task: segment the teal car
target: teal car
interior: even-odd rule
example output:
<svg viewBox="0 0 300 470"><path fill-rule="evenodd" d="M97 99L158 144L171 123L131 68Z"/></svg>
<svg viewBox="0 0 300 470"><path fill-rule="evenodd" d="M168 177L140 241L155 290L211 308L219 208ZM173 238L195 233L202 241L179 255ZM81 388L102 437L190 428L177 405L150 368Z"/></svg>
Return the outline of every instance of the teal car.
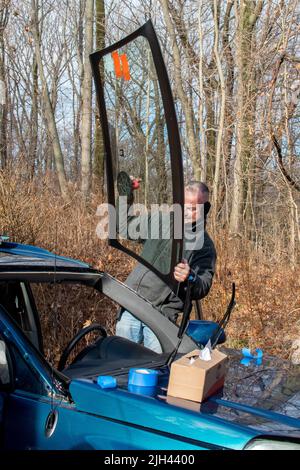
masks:
<svg viewBox="0 0 300 470"><path fill-rule="evenodd" d="M97 271L81 262L57 256L38 248L5 242L0 248L0 445L2 449L70 450L179 449L187 450L293 449L300 449L300 390L299 367L274 357L264 357L262 365L251 364L247 367L241 364L241 352L220 347L230 356L224 389L201 404L187 400L166 396L169 373L168 359L177 342L178 328L167 320L140 296L106 273ZM64 366L70 347L64 351L60 371L49 364L44 357L40 323L32 288L36 282L50 284L56 283L81 284L109 297L144 320L149 316L156 320L156 333L163 347L163 353L159 354L121 337L107 335L105 329L99 324L91 325L80 331L69 345L73 347L77 340L94 328L100 337L92 344L83 348L71 364ZM159 372L155 395L128 390L128 375L131 368L147 368ZM177 357L200 346L185 334ZM117 379L115 388L100 388L98 377L108 376Z"/></svg>

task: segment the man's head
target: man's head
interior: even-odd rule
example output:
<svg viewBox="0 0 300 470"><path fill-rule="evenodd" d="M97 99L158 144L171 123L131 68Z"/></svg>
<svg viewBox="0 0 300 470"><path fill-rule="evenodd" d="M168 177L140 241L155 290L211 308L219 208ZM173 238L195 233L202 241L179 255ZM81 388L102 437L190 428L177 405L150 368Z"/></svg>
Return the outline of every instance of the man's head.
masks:
<svg viewBox="0 0 300 470"><path fill-rule="evenodd" d="M185 211L185 222L189 223L194 222L199 219L201 215L200 204L206 204L209 200L209 190L206 184L202 182L196 181L190 181L185 188L185 199L184 203Z"/></svg>

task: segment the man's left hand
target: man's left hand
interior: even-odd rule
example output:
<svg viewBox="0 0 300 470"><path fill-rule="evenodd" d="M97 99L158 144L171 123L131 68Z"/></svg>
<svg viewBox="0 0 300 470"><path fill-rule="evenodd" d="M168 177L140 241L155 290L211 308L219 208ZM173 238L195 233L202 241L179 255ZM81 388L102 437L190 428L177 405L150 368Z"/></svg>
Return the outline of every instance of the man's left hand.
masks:
<svg viewBox="0 0 300 470"><path fill-rule="evenodd" d="M178 263L175 267L174 272L174 276L175 280L179 282L183 282L186 281L190 273L190 267L187 261L188 260L183 259L181 263Z"/></svg>

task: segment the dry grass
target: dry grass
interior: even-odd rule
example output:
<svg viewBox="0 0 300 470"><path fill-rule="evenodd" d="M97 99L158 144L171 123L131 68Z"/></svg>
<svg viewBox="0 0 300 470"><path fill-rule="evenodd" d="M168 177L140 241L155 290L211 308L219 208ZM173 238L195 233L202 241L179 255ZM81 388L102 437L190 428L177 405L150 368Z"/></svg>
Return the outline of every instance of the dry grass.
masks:
<svg viewBox="0 0 300 470"><path fill-rule="evenodd" d="M235 280L237 291L237 305L227 329L228 337L228 346L239 348L243 346L262 347L266 352L289 358L291 342L300 336L300 267L292 269L285 260L279 258L270 264L268 254L256 251L251 242L237 238L231 239L225 231L220 230L216 238L218 257L217 270L213 287L208 297L202 302L205 319L217 319L222 316L230 297L231 283ZM98 221L96 214L98 199L95 194L87 207L84 203L76 186L70 187L71 201L67 205L63 203L52 183L52 178L31 182L25 181L20 174L0 174L0 229L2 233L8 233L13 240L25 243L33 243L61 254L83 260L100 269L108 272L123 281L132 268L133 262L124 255L107 246L107 243L98 239L95 232ZM66 290L62 289L59 294L44 290L39 290L38 306L41 311L42 321L46 339L46 352L49 357L51 349L55 349L57 356L68 340L88 321L97 321L105 325L111 333L114 328L116 308L110 301L89 294L81 295L75 292L70 296L66 296ZM56 336L52 334L58 322L59 326Z"/></svg>
<svg viewBox="0 0 300 470"><path fill-rule="evenodd" d="M300 267L293 269L284 261L278 260L277 264L268 262L268 257L262 253L254 252L250 243L244 240L231 239L222 232L216 241L218 256L217 270L213 287L209 295L203 302L204 315L208 318L219 318L225 310L230 297L231 282L236 282L236 296L237 304L227 328L228 340L228 346L239 348L245 346L253 348L260 347L269 353L278 355L285 358L290 357L290 348L293 340L300 337Z"/></svg>

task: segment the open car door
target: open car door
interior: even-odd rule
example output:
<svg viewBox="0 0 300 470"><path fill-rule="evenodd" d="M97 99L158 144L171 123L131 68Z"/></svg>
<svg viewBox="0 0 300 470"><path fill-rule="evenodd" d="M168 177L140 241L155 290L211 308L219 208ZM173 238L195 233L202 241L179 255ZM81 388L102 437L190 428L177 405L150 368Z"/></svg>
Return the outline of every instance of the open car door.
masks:
<svg viewBox="0 0 300 470"><path fill-rule="evenodd" d="M114 44L102 50L95 52L90 56L99 109L106 155L106 174L108 201L110 208L119 208L118 195L124 195L131 186L130 176L141 179L140 188L135 193L135 204L139 204L139 215L145 210L153 222L157 213L169 216L170 228L169 232L160 229L157 236L157 227L151 227L147 234L148 239L168 238L168 249L164 251L164 260L160 267L154 266L155 256L149 257L139 242L146 242L140 231L136 238L126 232L126 236L117 229L118 221L113 213L109 211L109 244L130 255L150 269L176 292L177 284L173 277L174 268L182 256L183 206L184 193L183 170L180 140L173 98L162 54L154 28L150 20L136 31Z"/></svg>

